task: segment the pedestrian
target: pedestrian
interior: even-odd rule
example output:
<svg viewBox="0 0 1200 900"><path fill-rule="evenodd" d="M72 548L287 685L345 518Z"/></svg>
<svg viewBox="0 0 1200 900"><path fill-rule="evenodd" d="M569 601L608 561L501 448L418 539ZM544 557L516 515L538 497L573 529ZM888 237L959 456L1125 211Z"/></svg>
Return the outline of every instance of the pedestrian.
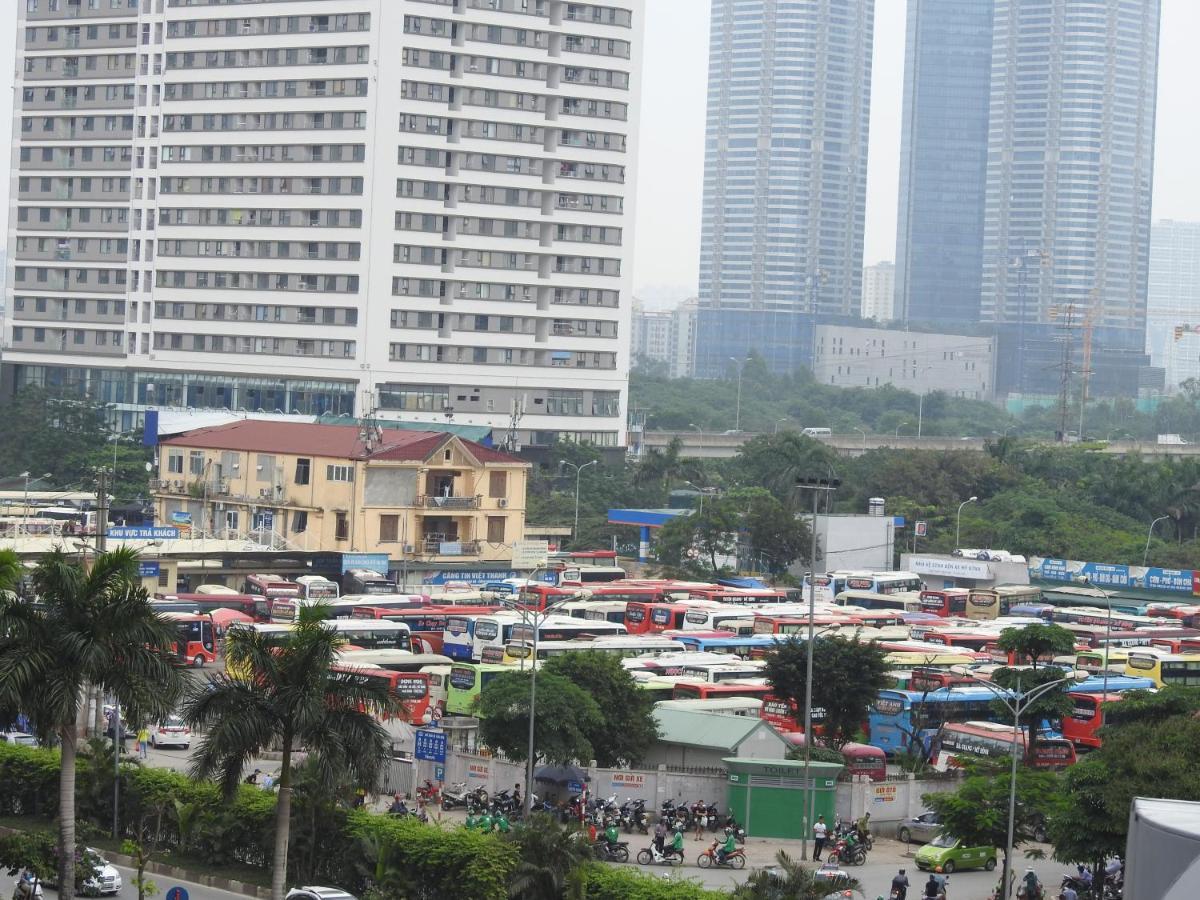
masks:
<svg viewBox="0 0 1200 900"><path fill-rule="evenodd" d="M515 783L512 795L512 803L514 811L519 812L523 809L520 783Z"/></svg>
<svg viewBox="0 0 1200 900"><path fill-rule="evenodd" d="M244 779L244 784L257 785L259 780L259 776L261 773L261 769L256 769Z"/></svg>
<svg viewBox="0 0 1200 900"><path fill-rule="evenodd" d="M813 857L814 861L819 861L821 857L821 853L825 845L828 831L823 815L817 817L818 818L813 828L814 848L814 853Z"/></svg>
<svg viewBox="0 0 1200 900"><path fill-rule="evenodd" d="M144 760L148 758L148 753L150 738L148 729L143 725L139 730L137 734L137 746L139 757Z"/></svg>
<svg viewBox="0 0 1200 900"><path fill-rule="evenodd" d="M665 840L667 832L667 824L665 818L661 818L657 824L656 823L653 841L659 855L663 854Z"/></svg>
<svg viewBox="0 0 1200 900"><path fill-rule="evenodd" d="M857 820L856 825L856 830L859 841L865 844L870 834L870 813L868 812Z"/></svg>
<svg viewBox="0 0 1200 900"><path fill-rule="evenodd" d="M906 900L907 890L909 886L909 881L905 873L903 867L893 879L891 884L891 888L896 900Z"/></svg>
<svg viewBox="0 0 1200 900"><path fill-rule="evenodd" d="M693 807L693 825L694 841L699 841L703 839L706 823L706 816L704 810Z"/></svg>

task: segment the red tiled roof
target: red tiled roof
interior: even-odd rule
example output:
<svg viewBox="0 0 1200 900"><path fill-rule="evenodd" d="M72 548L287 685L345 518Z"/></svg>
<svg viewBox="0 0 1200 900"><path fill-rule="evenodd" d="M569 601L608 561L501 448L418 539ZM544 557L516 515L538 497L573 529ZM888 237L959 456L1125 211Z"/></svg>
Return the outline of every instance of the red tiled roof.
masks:
<svg viewBox="0 0 1200 900"><path fill-rule="evenodd" d="M373 453L368 454L359 426L337 425L252 419L245 419L222 425L196 429L162 441L164 445L206 449L301 455L348 459L414 460L423 461L453 437L450 433L379 428L379 443ZM465 449L482 462L521 463L520 459L473 442L462 440Z"/></svg>

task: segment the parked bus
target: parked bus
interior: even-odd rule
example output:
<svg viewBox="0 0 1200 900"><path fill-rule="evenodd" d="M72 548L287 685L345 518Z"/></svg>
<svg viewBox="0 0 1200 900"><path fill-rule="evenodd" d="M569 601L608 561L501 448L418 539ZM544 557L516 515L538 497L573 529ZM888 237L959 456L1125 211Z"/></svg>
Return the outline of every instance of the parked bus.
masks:
<svg viewBox="0 0 1200 900"><path fill-rule="evenodd" d="M360 609L394 610L398 611L428 608L434 605L430 599L421 594L401 593L393 594L361 594L355 595L345 594L337 599L326 604L328 608L327 617L333 619L354 618Z"/></svg>
<svg viewBox="0 0 1200 900"><path fill-rule="evenodd" d="M775 635L763 634L745 636L729 635L712 635L706 636L704 632L681 631L669 635L674 639L682 643L687 650L742 657L744 659L753 658L756 653L763 653L778 646L781 641L785 639Z"/></svg>
<svg viewBox="0 0 1200 900"><path fill-rule="evenodd" d="M399 622L347 619L325 621L325 626L337 632L347 643L347 649L354 648L365 650L412 650L411 638L408 626Z"/></svg>
<svg viewBox="0 0 1200 900"><path fill-rule="evenodd" d="M887 593L848 589L838 594L835 603L842 607L858 607L863 609L905 612L922 612L920 593L916 591L892 591Z"/></svg>
<svg viewBox="0 0 1200 900"><path fill-rule="evenodd" d="M385 574L372 570L363 568L350 568L342 575L343 593L348 594L390 594L396 591L396 584L390 580Z"/></svg>
<svg viewBox="0 0 1200 900"><path fill-rule="evenodd" d="M365 607L355 611L353 618L378 619L403 623L409 627L414 651L437 654L442 652L448 617L458 613L458 608L429 606L410 609L383 609L372 607ZM489 607L485 612L495 610Z"/></svg>
<svg viewBox="0 0 1200 900"><path fill-rule="evenodd" d="M340 596L338 585L329 579L319 575L304 575L296 577L295 582L300 588L300 597L311 603L335 600Z"/></svg>
<svg viewBox="0 0 1200 900"><path fill-rule="evenodd" d="M718 683L725 681L754 681L763 679L763 666L748 662L736 662L720 665L685 666L680 673L681 677L685 679L700 682Z"/></svg>
<svg viewBox="0 0 1200 900"><path fill-rule="evenodd" d="M1153 648L1138 648L1129 652L1125 666L1126 673L1131 676L1150 678L1159 688L1171 685L1200 686L1200 654L1163 654L1149 651Z"/></svg>
<svg viewBox="0 0 1200 900"><path fill-rule="evenodd" d="M808 617L790 616L756 615L754 618L753 635L795 635L806 637L809 625ZM842 630L853 631L862 625L856 619L846 615L815 615L811 621L816 632L829 633Z"/></svg>
<svg viewBox="0 0 1200 900"><path fill-rule="evenodd" d="M869 711L868 722L869 742L889 755L905 752L926 730L933 731L947 723L977 720L995 720L999 717L995 709L997 696L992 690L980 687L952 687L930 692L920 692L885 689L880 691Z"/></svg>
<svg viewBox="0 0 1200 900"><path fill-rule="evenodd" d="M1104 704L1118 702L1122 699L1123 693L1091 693L1071 691L1069 695L1073 704L1071 713L1062 720L1062 736L1079 748L1096 749L1102 745L1098 730L1104 723Z"/></svg>
<svg viewBox="0 0 1200 900"><path fill-rule="evenodd" d="M451 667L447 680L447 694L445 710L448 715L477 716L474 705L484 687L498 674L512 671L510 666L475 663L456 663Z"/></svg>
<svg viewBox="0 0 1200 900"><path fill-rule="evenodd" d="M913 667L907 682L907 690L914 692L926 692L960 686L967 686L973 684L973 679L967 676L951 670L939 669L928 667Z"/></svg>
<svg viewBox="0 0 1200 900"><path fill-rule="evenodd" d="M864 776L873 781L885 781L887 776L887 764L886 755L879 747L853 742L847 742L839 750L845 760L844 774L850 776ZM807 738L802 731L785 734L785 740L795 747L804 747ZM818 734L816 745L821 747L824 743Z"/></svg>
<svg viewBox="0 0 1200 900"><path fill-rule="evenodd" d="M338 660L342 663L356 665L375 666L397 672L415 672L424 671L431 666L449 666L454 663L451 659L439 654L414 653L397 649L354 650L345 649L338 651Z"/></svg>
<svg viewBox="0 0 1200 900"><path fill-rule="evenodd" d="M162 614L162 618L175 624L178 632L178 639L176 643L176 652L180 660L198 668L216 662L217 658L213 620L208 613L195 614L180 612L167 612Z"/></svg>
<svg viewBox="0 0 1200 900"><path fill-rule="evenodd" d="M516 601L520 606L543 612L552 604L570 601L579 597L579 591L572 589L563 589L542 583L532 582L520 588L516 595Z"/></svg>
<svg viewBox="0 0 1200 900"><path fill-rule="evenodd" d="M768 684L742 681L723 681L721 682L675 682L672 699L682 700L693 699L710 699L728 697L764 697L771 691Z"/></svg>
<svg viewBox="0 0 1200 900"><path fill-rule="evenodd" d="M1140 628L1156 626L1164 624L1162 619L1116 611L1115 605L1111 615L1108 608L1079 606L1056 608L1052 614L1053 622L1059 624L1073 623L1083 625L1097 626L1114 630L1135 630Z"/></svg>
<svg viewBox="0 0 1200 900"><path fill-rule="evenodd" d="M590 640L553 640L539 641L536 654L538 661L573 652L591 652L614 656L623 659L654 659L665 655L686 652L686 646L678 640L658 635L600 636Z"/></svg>
<svg viewBox="0 0 1200 900"><path fill-rule="evenodd" d="M247 575L242 592L269 599L284 598L293 598L301 596L301 590L299 585L278 575L266 573Z"/></svg>
<svg viewBox="0 0 1200 900"><path fill-rule="evenodd" d="M260 600L252 595L231 592L227 594L201 593L160 594L152 601L156 606L160 603L182 604L198 612L211 612L218 609L231 609L256 619ZM182 605L177 611L184 611Z"/></svg>
<svg viewBox="0 0 1200 900"><path fill-rule="evenodd" d="M967 650L975 652L984 651L988 645L996 641L997 636L993 633L968 631L957 629L941 629L927 632L923 639L927 643L943 645L950 648Z"/></svg>
<svg viewBox="0 0 1200 900"><path fill-rule="evenodd" d="M760 711L764 701L760 698L739 696L719 698L657 701L654 705L655 709L691 711L756 718L760 717Z"/></svg>
<svg viewBox="0 0 1200 900"><path fill-rule="evenodd" d="M754 608L749 608L734 606L706 606L704 607L692 607L685 614L682 630L702 632L713 631L724 631L736 634L753 634L753 617L761 610Z"/></svg>
<svg viewBox="0 0 1200 900"><path fill-rule="evenodd" d="M937 751L949 757L950 765L961 766L970 759L986 758L993 759L1011 757L1014 742L1018 744L1022 758L1028 755L1028 736L1026 728L1014 729L1014 726L991 721L965 721L945 724L931 741L936 744ZM1039 736L1035 744L1032 765L1037 768L1064 768L1077 762L1073 744L1068 739Z"/></svg>
<svg viewBox="0 0 1200 900"><path fill-rule="evenodd" d="M630 634L640 634L683 629L686 612L696 607L683 603L673 603L632 601L626 605L624 624Z"/></svg>
<svg viewBox="0 0 1200 900"><path fill-rule="evenodd" d="M969 590L965 588L951 588L942 590L922 590L919 594L921 605L921 610L944 618L951 617L965 617Z"/></svg>
<svg viewBox="0 0 1200 900"><path fill-rule="evenodd" d="M1075 668L1087 673L1098 676L1107 669L1110 673L1125 674L1130 648L1113 647L1082 651L1076 655ZM1153 648L1143 648L1149 652L1159 652Z"/></svg>
<svg viewBox="0 0 1200 900"><path fill-rule="evenodd" d="M1042 600L1042 592L1039 587L1027 585L1003 584L990 588L972 588L968 594L965 614L968 619L987 620L1009 615L1013 606L1035 604Z"/></svg>
<svg viewBox="0 0 1200 900"><path fill-rule="evenodd" d="M537 634L537 642L549 641L589 640L594 638L624 636L628 634L626 627L621 624L591 620L581 620L563 616L548 615L538 617ZM534 643L534 631L532 623L518 623L512 629L508 639L514 642Z"/></svg>
<svg viewBox="0 0 1200 900"><path fill-rule="evenodd" d="M548 553L547 559L551 564L582 565L592 566L596 565L613 566L617 564L618 554L612 550L601 550L579 551L556 550Z"/></svg>
<svg viewBox="0 0 1200 900"><path fill-rule="evenodd" d="M404 717L386 716L383 721L385 728L392 721L406 722L416 726L429 724L435 718L430 685L430 674L418 671L398 671L370 664L363 660L343 658L330 668L334 671L342 672L370 679L378 679L384 681L389 691L397 697L404 711Z"/></svg>
<svg viewBox="0 0 1200 900"><path fill-rule="evenodd" d="M615 565L571 565L566 564L558 566L551 565L547 573L553 577L556 585L563 587L584 587L604 583L614 582L624 580L627 574L623 568Z"/></svg>

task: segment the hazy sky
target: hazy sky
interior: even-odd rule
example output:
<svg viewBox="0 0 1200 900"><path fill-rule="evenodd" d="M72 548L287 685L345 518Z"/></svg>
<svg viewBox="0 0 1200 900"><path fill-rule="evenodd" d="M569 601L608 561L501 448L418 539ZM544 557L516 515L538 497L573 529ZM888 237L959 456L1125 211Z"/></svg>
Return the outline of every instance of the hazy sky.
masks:
<svg viewBox="0 0 1200 900"><path fill-rule="evenodd" d="M646 0L647 16L635 238L634 285L651 304L695 293L698 265L706 87L709 0ZM1195 112L1194 91L1200 80L1200 0L1162 0L1154 210L1154 218L1200 219L1200 173L1196 161L1200 147L1200 117ZM876 0L876 11L866 233L865 264L894 258L906 0ZM0 22L0 72L14 72L15 16ZM0 122L11 122L12 89L0 93ZM14 14L18 0L0 0L0 8ZM0 191L8 191L8 181L0 178Z"/></svg>

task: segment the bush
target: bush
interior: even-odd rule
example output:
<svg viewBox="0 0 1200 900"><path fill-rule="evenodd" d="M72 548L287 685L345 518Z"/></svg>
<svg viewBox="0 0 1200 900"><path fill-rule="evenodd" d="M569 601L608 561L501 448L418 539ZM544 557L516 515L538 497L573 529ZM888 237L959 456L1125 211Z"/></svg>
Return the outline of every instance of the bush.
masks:
<svg viewBox="0 0 1200 900"><path fill-rule="evenodd" d="M51 817L57 813L60 758L59 752L0 743L0 785L4 785L4 790L0 792L0 815L29 815Z"/></svg>
<svg viewBox="0 0 1200 900"><path fill-rule="evenodd" d="M583 869L586 900L729 900L726 892L706 889L698 883L689 881L667 881L629 869L606 866L599 864L590 864Z"/></svg>

